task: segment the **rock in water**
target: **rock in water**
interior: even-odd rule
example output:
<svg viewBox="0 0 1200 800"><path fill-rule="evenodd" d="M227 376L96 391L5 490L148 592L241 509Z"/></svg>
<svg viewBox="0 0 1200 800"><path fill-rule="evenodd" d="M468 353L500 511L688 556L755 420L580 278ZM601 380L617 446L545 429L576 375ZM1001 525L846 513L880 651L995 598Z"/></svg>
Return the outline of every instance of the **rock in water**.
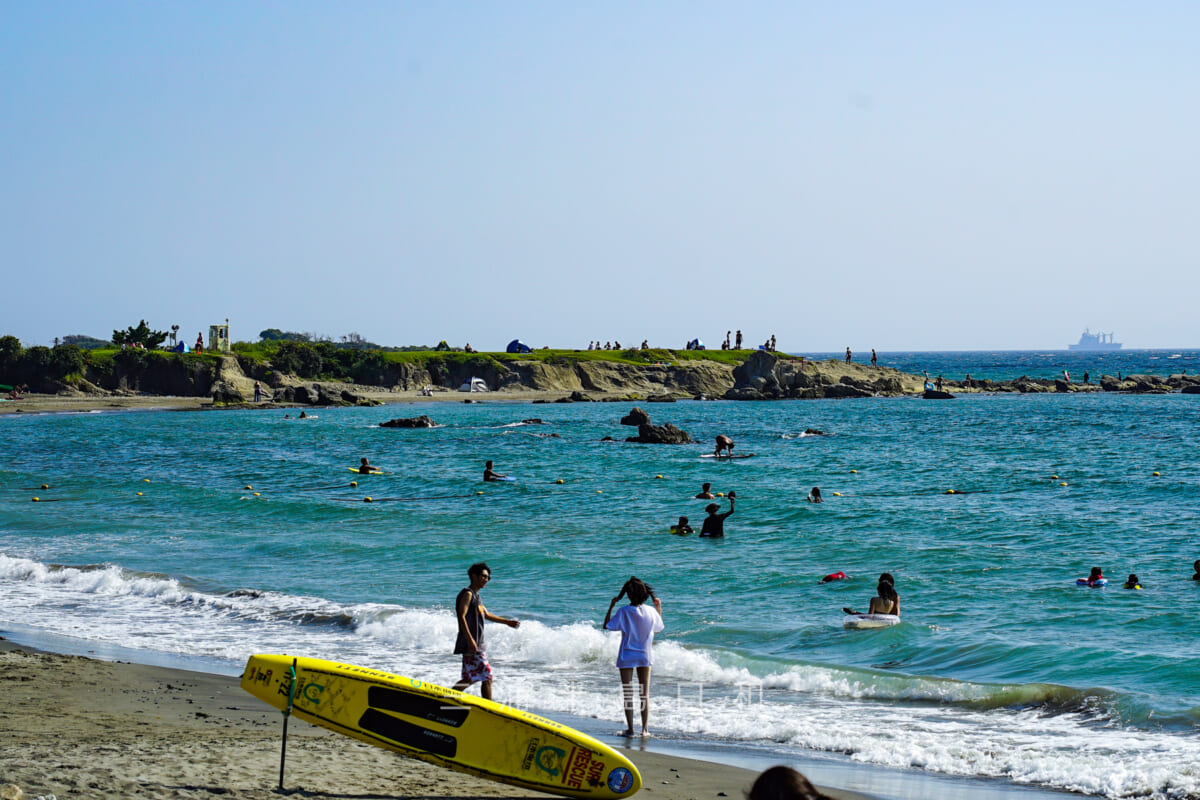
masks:
<svg viewBox="0 0 1200 800"><path fill-rule="evenodd" d="M414 418L400 418L394 419L380 423L379 427L396 428L431 428L436 427L436 423L426 415L422 415Z"/></svg>

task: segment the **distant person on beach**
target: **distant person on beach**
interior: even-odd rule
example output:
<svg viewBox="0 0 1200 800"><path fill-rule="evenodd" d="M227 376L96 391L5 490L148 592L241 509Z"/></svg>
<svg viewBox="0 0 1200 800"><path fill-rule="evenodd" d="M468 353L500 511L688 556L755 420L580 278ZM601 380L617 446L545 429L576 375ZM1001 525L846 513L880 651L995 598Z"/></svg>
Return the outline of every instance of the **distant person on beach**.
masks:
<svg viewBox="0 0 1200 800"><path fill-rule="evenodd" d="M727 494L730 502L730 510L722 514L718 513L721 507L716 503L712 503L706 506L707 517L703 521L699 537L724 537L723 525L726 518L734 513L734 509L736 493L732 490Z"/></svg>
<svg viewBox="0 0 1200 800"><path fill-rule="evenodd" d="M847 346L845 354L845 363L849 365L852 361L852 353L851 349Z"/></svg>
<svg viewBox="0 0 1200 800"><path fill-rule="evenodd" d="M759 775L746 796L747 800L828 800L828 796L820 792L809 782L805 776L790 767L780 765L767 769Z"/></svg>
<svg viewBox="0 0 1200 800"><path fill-rule="evenodd" d="M627 725L623 735L634 736L632 682L635 670L639 686L641 725L641 736L648 736L649 688L652 661L652 645L654 634L664 629L661 601L655 596L652 588L636 577L631 577L622 587L620 593L613 598L604 619L603 628L621 632L621 643L617 659L617 664L622 685L624 711ZM614 606L627 594L630 604L613 612ZM653 600L653 609L644 606L647 599Z"/></svg>
<svg viewBox="0 0 1200 800"><path fill-rule="evenodd" d="M368 474L382 472L381 469L369 463L368 458L362 456L358 472L361 474Z"/></svg>
<svg viewBox="0 0 1200 800"><path fill-rule="evenodd" d="M493 468L493 460L489 460L485 462L485 469L483 475L483 480L486 482L502 481L507 476L496 473Z"/></svg>
<svg viewBox="0 0 1200 800"><path fill-rule="evenodd" d="M254 384L254 402L259 404L262 400L262 391L261 386L257 380Z"/></svg>
<svg viewBox="0 0 1200 800"><path fill-rule="evenodd" d="M823 499L819 487L813 486L806 500L811 503L822 503Z"/></svg>
<svg viewBox="0 0 1200 800"><path fill-rule="evenodd" d="M491 569L484 561L469 566L468 573L470 585L459 592L456 601L456 612L458 631L454 653L462 655L462 678L453 688L457 691L463 691L473 683L480 682L481 694L485 699L491 699L493 674L484 647L484 620L506 625L515 629L521 624L517 619L508 619L491 614L481 603L479 593L490 581Z"/></svg>
<svg viewBox="0 0 1200 800"><path fill-rule="evenodd" d="M872 348L871 353L871 357L870 362L873 367L877 367L877 357L876 352L874 348Z"/></svg>
<svg viewBox="0 0 1200 800"><path fill-rule="evenodd" d="M678 522L670 528L670 533L682 535L694 533L694 529L690 526L688 516L680 516Z"/></svg>
<svg viewBox="0 0 1200 800"><path fill-rule="evenodd" d="M702 485L701 492L696 495L694 499L715 499L714 495L711 491L711 483L703 483Z"/></svg>
<svg viewBox="0 0 1200 800"><path fill-rule="evenodd" d="M722 456L723 452L727 457L732 457L733 453L734 443L732 439L726 435L717 435L715 441L716 445L714 453L718 458Z"/></svg>
<svg viewBox="0 0 1200 800"><path fill-rule="evenodd" d="M1140 590L1143 588L1140 584L1137 574L1130 574L1124 586L1125 589Z"/></svg>

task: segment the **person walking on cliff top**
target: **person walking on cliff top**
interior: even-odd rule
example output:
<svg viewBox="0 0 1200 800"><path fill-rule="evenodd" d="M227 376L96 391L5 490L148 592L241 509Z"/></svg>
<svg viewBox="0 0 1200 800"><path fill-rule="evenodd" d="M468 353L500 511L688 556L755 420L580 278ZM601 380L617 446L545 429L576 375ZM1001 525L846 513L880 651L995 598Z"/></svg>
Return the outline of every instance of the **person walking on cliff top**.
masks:
<svg viewBox="0 0 1200 800"><path fill-rule="evenodd" d="M741 350L743 345L743 335L741 331L737 329L736 334L736 340L735 338L736 345L734 349Z"/></svg>

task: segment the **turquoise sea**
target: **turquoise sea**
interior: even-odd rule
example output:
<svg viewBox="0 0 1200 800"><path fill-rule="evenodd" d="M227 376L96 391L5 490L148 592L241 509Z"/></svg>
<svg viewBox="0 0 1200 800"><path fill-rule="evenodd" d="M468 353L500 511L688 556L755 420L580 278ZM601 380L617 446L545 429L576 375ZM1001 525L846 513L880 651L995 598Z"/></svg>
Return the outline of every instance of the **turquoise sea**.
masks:
<svg viewBox="0 0 1200 800"><path fill-rule="evenodd" d="M896 399L642 404L655 422L672 422L698 440L693 447L600 442L633 433L617 423L633 404L434 403L317 411L312 420L285 419L285 411L91 413L0 416L0 634L74 643L79 650L177 660L234 675L253 652L285 652L366 664L448 685L457 679L452 604L470 563L486 559L494 573L483 600L493 612L522 619L521 629L488 628L497 699L611 734L621 723L615 638L598 629L609 600L631 574L654 584L668 628L656 642L652 724L657 742L876 765L908 772L1119 797L1200 798L1200 582L1192 582L1192 562L1200 558L1200 395L967 395L950 402ZM1061 353L880 353L880 363L952 378L1079 375L1093 359ZM842 629L842 606L865 606L882 571L895 575L904 613L900 626L871 632ZM698 527L707 501L692 499L703 481L739 497L722 541L669 535L667 526L684 514ZM1166 374L1200 368L1200 351L1124 351L1091 372ZM722 464L701 458L719 432L756 457ZM439 425L422 431L378 428L383 420L428 413ZM486 458L517 481L485 485L480 479ZM1095 565L1112 580L1101 590L1074 585ZM361 478L348 471L364 455L389 473ZM1120 588L1129 572L1141 577L1141 592ZM803 501L811 486L821 487L825 504ZM850 579L823 585L819 578L839 569Z"/></svg>

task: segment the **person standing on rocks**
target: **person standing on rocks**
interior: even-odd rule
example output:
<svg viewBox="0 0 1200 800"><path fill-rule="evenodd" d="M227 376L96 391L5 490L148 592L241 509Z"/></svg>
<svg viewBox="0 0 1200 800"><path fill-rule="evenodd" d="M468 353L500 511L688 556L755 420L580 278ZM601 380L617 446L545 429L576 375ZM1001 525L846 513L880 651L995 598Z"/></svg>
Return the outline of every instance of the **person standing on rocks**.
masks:
<svg viewBox="0 0 1200 800"><path fill-rule="evenodd" d="M873 368L877 366L877 357L876 352L874 348L872 348L871 353L871 364Z"/></svg>
<svg viewBox="0 0 1200 800"><path fill-rule="evenodd" d="M852 361L852 352L850 348L851 347L847 347L845 353L845 363L849 365Z"/></svg>

